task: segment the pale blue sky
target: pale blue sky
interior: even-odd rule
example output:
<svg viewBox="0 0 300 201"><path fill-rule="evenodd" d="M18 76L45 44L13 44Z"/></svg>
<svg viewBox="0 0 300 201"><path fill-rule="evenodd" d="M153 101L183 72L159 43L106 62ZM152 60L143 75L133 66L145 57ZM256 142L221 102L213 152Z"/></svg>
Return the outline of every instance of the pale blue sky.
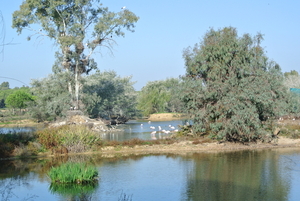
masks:
<svg viewBox="0 0 300 201"><path fill-rule="evenodd" d="M219 29L228 26L236 27L239 35L246 33L254 35L259 32L263 34L265 39L262 44L266 51L269 58L280 64L283 72L294 70L300 71L300 1L296 0L189 0L163 0L159 1L147 0L103 0L102 4L111 10L117 12L124 6L140 17L134 33L126 33L125 38L116 39L117 45L114 46L113 56L105 49L94 55L100 71L109 70L115 70L121 77L132 75L136 90L140 90L148 81L161 80L182 75L186 72L182 56L183 49L200 41L209 28ZM45 77L52 72L52 68L56 46L46 38L27 41L28 33L17 35L15 30L11 28L12 15L13 11L18 10L22 0L0 0L0 9L5 21L5 30L6 36L5 41L15 43L4 47L4 52L0 60L0 83L8 81L11 87L22 87L22 83L1 77L10 77L21 81L29 85L32 79L39 79Z"/></svg>

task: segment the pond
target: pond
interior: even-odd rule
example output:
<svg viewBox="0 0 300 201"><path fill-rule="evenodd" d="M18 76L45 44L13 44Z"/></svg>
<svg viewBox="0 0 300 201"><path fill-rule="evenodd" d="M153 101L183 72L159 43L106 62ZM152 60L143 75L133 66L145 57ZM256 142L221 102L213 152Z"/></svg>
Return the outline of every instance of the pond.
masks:
<svg viewBox="0 0 300 201"><path fill-rule="evenodd" d="M36 130L36 128L32 127L3 127L1 128L0 129L0 134L18 133L25 132L32 132Z"/></svg>
<svg viewBox="0 0 300 201"><path fill-rule="evenodd" d="M194 201L198 200L209 201L250 201L254 200L275 201L290 201L299 200L300 194L300 148L282 148L278 149L211 153L190 153L179 155L168 154L160 155L129 156L105 158L100 155L70 156L57 159L51 158L46 159L14 160L6 160L0 161L0 199L13 201L26 200L41 200L46 201L71 200L116 201L125 196L132 198L127 200L137 201L160 200L166 201L185 200ZM96 184L89 186L53 186L47 176L50 167L58 165L66 161L77 162L88 162L94 165L99 173L99 179Z"/></svg>
<svg viewBox="0 0 300 201"><path fill-rule="evenodd" d="M111 140L122 141L137 138L144 140L159 139L169 136L177 130L180 130L179 125L185 124L186 122L182 120L168 121L160 121L154 122L148 121L134 120L130 120L125 124L121 124L117 126L113 126L112 131L103 133L102 131L100 134L101 138L107 140ZM5 127L0 129L0 134L16 133L25 132L31 132L42 128L26 127ZM152 133L155 132L155 134Z"/></svg>
<svg viewBox="0 0 300 201"><path fill-rule="evenodd" d="M137 138L144 140L159 139L169 136L177 130L180 130L179 125L181 125L185 124L185 121L180 120L172 121L158 121L154 122L150 121L144 121L132 120L125 123L127 124L122 124L115 127L116 129L121 131L113 131L106 133L101 133L101 137L106 140L111 140L122 141Z"/></svg>

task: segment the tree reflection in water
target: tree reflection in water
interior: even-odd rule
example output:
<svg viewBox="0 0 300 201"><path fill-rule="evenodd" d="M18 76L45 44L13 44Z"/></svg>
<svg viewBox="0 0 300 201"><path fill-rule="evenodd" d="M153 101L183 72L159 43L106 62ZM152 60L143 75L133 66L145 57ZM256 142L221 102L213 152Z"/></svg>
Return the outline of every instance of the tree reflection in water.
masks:
<svg viewBox="0 0 300 201"><path fill-rule="evenodd" d="M222 153L205 155L195 154L192 158L202 157L201 160L196 160L194 173L189 176L186 195L187 200L220 201L225 201L240 200L247 201L258 200L271 201L275 200L280 201L286 201L288 195L290 186L287 178L278 162L278 156L267 150L263 151L241 151L229 153Z"/></svg>
<svg viewBox="0 0 300 201"><path fill-rule="evenodd" d="M17 177L12 177L7 179L1 180L0 181L0 195L1 201L8 201L13 198L17 198L21 200L33 200L39 196L33 195L26 195L25 197L21 198L18 197L14 192L15 188L19 186L25 186L30 184L26 182L27 181L23 179L19 176L15 176Z"/></svg>

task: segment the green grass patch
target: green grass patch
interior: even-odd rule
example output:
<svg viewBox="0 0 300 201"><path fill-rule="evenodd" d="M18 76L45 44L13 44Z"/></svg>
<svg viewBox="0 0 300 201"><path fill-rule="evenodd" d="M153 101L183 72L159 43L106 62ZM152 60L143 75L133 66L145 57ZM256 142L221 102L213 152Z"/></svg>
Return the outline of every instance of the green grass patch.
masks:
<svg viewBox="0 0 300 201"><path fill-rule="evenodd" d="M53 183L65 183L63 184L69 183L78 183L82 184L83 183L87 183L95 181L98 176L98 173L95 167L88 165L85 163L75 163L67 162L58 167L52 167L48 173L48 175Z"/></svg>

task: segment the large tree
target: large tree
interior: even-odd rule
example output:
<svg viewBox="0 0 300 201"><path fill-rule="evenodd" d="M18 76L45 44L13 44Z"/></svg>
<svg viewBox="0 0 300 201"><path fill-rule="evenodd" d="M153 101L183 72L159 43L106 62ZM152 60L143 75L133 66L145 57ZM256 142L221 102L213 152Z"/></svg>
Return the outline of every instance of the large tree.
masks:
<svg viewBox="0 0 300 201"><path fill-rule="evenodd" d="M97 72L92 75L86 77L86 82L83 88L83 91L85 95L83 99L84 103L89 107L86 108L88 114L93 117L99 117L108 119L112 119L117 118L120 122L125 121L138 115L136 108L136 103L137 95L135 91L133 85L135 83L131 81L132 77L131 76L123 77L118 76L116 72L112 71L106 71L102 72Z"/></svg>
<svg viewBox="0 0 300 201"><path fill-rule="evenodd" d="M70 95L67 90L68 84L66 80L64 79L63 74L50 74L45 78L38 80L33 79L31 83L32 88L30 89L36 98L33 104L30 105L30 110L31 116L39 121L51 120L55 120L59 117L67 115L67 112L70 108Z"/></svg>
<svg viewBox="0 0 300 201"><path fill-rule="evenodd" d="M79 108L80 92L82 88L81 79L81 75L89 72L97 67L91 56L95 51L97 47L105 46L110 48L114 41L115 36L125 36L125 30L133 31L134 25L138 20L138 16L126 9L123 9L116 13L111 12L100 4L100 0L25 0L17 11L13 12L13 23L12 27L16 29L20 35L23 29L28 29L34 33L32 35L49 37L58 45L61 51L57 53L57 56L59 64L54 70L55 73L66 71L68 75L68 90L71 96L73 105ZM36 25L41 26L38 29ZM28 39L32 38L29 35Z"/></svg>
<svg viewBox="0 0 300 201"><path fill-rule="evenodd" d="M267 58L261 45L263 38L261 34L252 37L248 34L239 37L235 28L229 27L217 30L210 29L205 35L200 44L196 44L194 48L188 48L184 51L184 55L186 68L186 74L183 78L182 97L187 111L194 123L193 129L199 134L208 134L214 138L235 141L254 141L260 139L264 139L271 131L267 132L263 127L265 121L283 113L287 106L286 94L287 90L283 86L283 77L279 65Z"/></svg>

